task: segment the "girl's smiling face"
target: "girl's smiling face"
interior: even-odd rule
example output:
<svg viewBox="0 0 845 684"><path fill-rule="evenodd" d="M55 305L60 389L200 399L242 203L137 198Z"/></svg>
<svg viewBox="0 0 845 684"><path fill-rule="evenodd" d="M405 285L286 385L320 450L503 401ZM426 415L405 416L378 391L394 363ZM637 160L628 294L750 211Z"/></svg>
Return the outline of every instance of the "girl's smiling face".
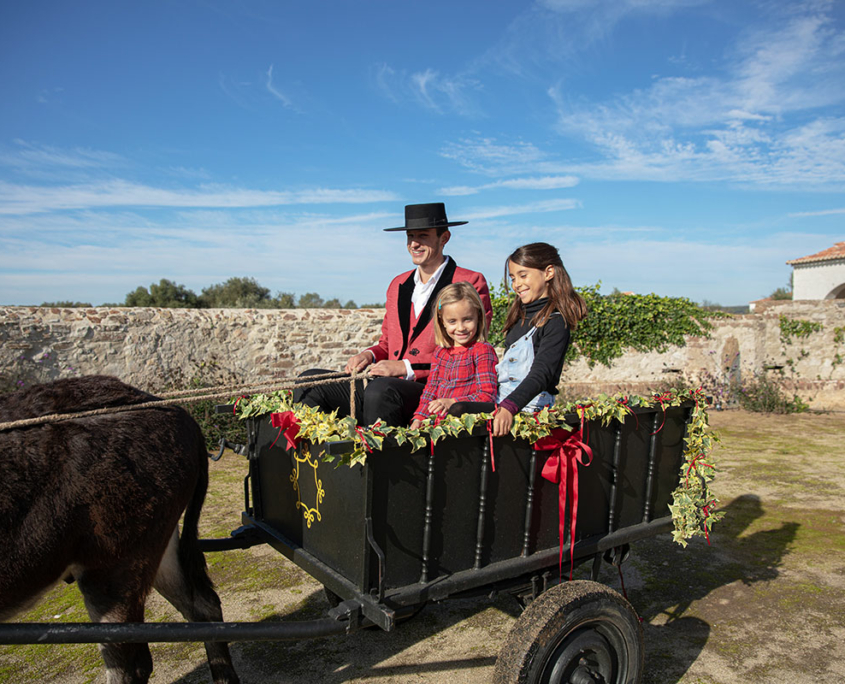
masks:
<svg viewBox="0 0 845 684"><path fill-rule="evenodd" d="M548 285L554 276L554 266L550 265L542 270L520 265L510 260L508 265L511 287L524 305L548 296Z"/></svg>
<svg viewBox="0 0 845 684"><path fill-rule="evenodd" d="M453 341L456 347L466 347L475 340L478 330L479 323L476 309L466 299L443 305L440 312L442 322L446 333Z"/></svg>

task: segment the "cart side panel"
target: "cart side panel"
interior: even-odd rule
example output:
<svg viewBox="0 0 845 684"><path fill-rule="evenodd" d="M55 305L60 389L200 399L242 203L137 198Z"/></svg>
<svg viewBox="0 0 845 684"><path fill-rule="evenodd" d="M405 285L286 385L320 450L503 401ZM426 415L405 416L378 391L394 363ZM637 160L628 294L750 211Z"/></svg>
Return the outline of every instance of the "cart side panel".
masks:
<svg viewBox="0 0 845 684"><path fill-rule="evenodd" d="M376 541L385 553L387 572L384 585L388 589L400 587L422 580L424 554L428 558L425 575L427 580L522 555L525 542L525 520L528 495L532 447L523 440L503 439L494 441L493 456L497 471L484 451L489 439L486 435L451 438L436 444L432 475L431 500L426 499L430 453L427 448L410 455L406 447L388 448L368 456L368 466L373 468L373 517ZM557 486L541 478L538 470L534 480L532 525L530 529L528 552L557 545ZM426 548L426 517L430 519ZM479 546L479 516L481 520L481 542Z"/></svg>
<svg viewBox="0 0 845 684"><path fill-rule="evenodd" d="M425 506L426 496L427 453L424 449L411 454L410 446L402 446L374 452L368 455L367 467L373 469L372 512L375 541L385 554L386 575L384 579L385 587L399 587L419 582L421 573ZM373 586L377 583L377 568L374 563L371 567L371 582Z"/></svg>
<svg viewBox="0 0 845 684"><path fill-rule="evenodd" d="M486 492L486 512L481 559L482 565L519 557L526 548L531 549L531 529L526 540L525 515L530 513L528 507L533 457L535 478L541 477L536 464L538 460L527 440L494 439L493 454L496 469L494 474L491 463ZM540 496L531 492L531 510L538 506Z"/></svg>
<svg viewBox="0 0 845 684"><path fill-rule="evenodd" d="M433 578L473 567L475 552L483 438L468 437L444 440L436 445L435 479L428 575Z"/></svg>
<svg viewBox="0 0 845 684"><path fill-rule="evenodd" d="M255 453L255 466L252 477L252 485L258 495L254 497L256 518L280 531L293 543L301 546L303 541L302 532L304 525L302 512L296 509L295 504L296 499L290 479L292 473L291 458L286 450L282 449L278 440L278 429L273 429L268 415L254 419L253 424L256 436Z"/></svg>
<svg viewBox="0 0 845 684"><path fill-rule="evenodd" d="M543 468L553 451L535 451L527 441L507 439L495 441L497 472L491 480L492 520L487 523L491 531L485 530L489 549L484 559L493 562L558 547L559 543L559 486L541 477ZM589 467L578 466L579 480L579 502L577 540L606 533L613 467L612 459L614 435L597 424L588 423L586 432L595 457ZM568 544L569 527L566 523L564 544ZM527 534L525 528L526 514L529 520ZM565 514L568 521L570 512L567 507ZM533 481L531 464L533 459Z"/></svg>
<svg viewBox="0 0 845 684"><path fill-rule="evenodd" d="M616 530L642 523L645 500L646 482L648 475L650 449L652 438L651 431L652 416L647 413L641 413L635 416L628 415L621 429L620 453L617 486L617 513L611 529ZM658 469L663 464L655 464Z"/></svg>
<svg viewBox="0 0 845 684"><path fill-rule="evenodd" d="M678 487L681 468L684 462L684 452L687 423L692 409L688 407L672 407L666 410L666 419L658 435L658 464L655 469L656 475L653 499L651 503L652 517L659 518L670 514L668 507L672 502L672 492Z"/></svg>
<svg viewBox="0 0 845 684"><path fill-rule="evenodd" d="M281 448L281 438L272 447L279 430L272 427L268 418L256 419L256 450L257 466L254 470L253 487L259 489L259 496L255 497L255 517L277 531L294 546L302 548L351 581L362 591L367 591L366 581L369 546L366 538L367 494L366 471L360 466L349 467L321 461L322 447L303 444L299 451Z"/></svg>
<svg viewBox="0 0 845 684"><path fill-rule="evenodd" d="M578 511L577 520L576 541L606 534L609 530L608 519L611 502L612 484L614 480L614 448L616 440L616 429L601 426L598 422L589 421L585 428L584 436L592 451L593 456L590 465L586 467L579 465ZM552 525L555 534L554 538L548 537L548 530L544 548L550 548L557 544L556 516ZM566 516L566 545L570 544L568 523L570 512L567 507Z"/></svg>
<svg viewBox="0 0 845 684"><path fill-rule="evenodd" d="M300 499L297 509L301 512L303 548L354 583L362 591L368 591L367 567L370 551L366 536L367 498L367 468L357 465L351 467L322 461L322 447L313 444L307 451L303 447L301 455L290 450L291 469L295 469L298 458Z"/></svg>
<svg viewBox="0 0 845 684"><path fill-rule="evenodd" d="M256 517L354 584L365 595L381 585L388 592L458 573L559 548L559 487L540 475L551 451L535 452L528 442L507 437L493 440L494 473L489 455L489 438L485 433L445 439L436 445L433 460L428 446L413 453L408 445L390 446L368 453L366 466L337 466L317 459L323 448L313 446L299 454L270 445L279 433L265 418L256 419L257 432L253 486ZM628 415L625 424L589 422L584 434L593 452L592 464L579 467L579 503L576 541L593 543L610 532L665 516L683 459L683 441L689 408L671 408L656 418L653 412L638 411L637 419ZM385 556L382 564L367 537L367 519L372 520L373 542ZM569 514L566 510L564 548L569 548ZM347 447L339 442L338 453Z"/></svg>
<svg viewBox="0 0 845 684"><path fill-rule="evenodd" d="M373 469L373 514L376 541L385 553L386 568L385 587L390 589L421 581L424 577L429 580L473 567L476 555L481 467L485 439L481 437L461 436L439 442L435 447L435 456L432 464L429 447L410 454L407 447L388 448L369 456L368 463ZM430 464L432 466L430 498L428 485ZM485 498L489 505L490 497L488 493ZM484 520L489 519L489 507ZM488 488L491 479L488 473Z"/></svg>

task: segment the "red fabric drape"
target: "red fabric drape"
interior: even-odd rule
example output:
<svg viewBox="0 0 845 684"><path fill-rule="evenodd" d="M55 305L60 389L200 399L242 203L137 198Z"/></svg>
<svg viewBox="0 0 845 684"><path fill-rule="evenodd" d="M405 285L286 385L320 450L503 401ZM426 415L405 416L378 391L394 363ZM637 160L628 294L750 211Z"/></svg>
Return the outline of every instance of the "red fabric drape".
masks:
<svg viewBox="0 0 845 684"><path fill-rule="evenodd" d="M563 542L565 537L566 509L568 501L570 510L569 532L570 536L570 581L574 563L574 550L578 503L578 464L588 466L592 460L593 455L590 447L582 441L582 429L569 432L559 428L554 430L550 436L538 440L534 445L535 450L541 451L552 450L542 469L542 477L559 485L559 542L560 546L559 569L562 575Z"/></svg>

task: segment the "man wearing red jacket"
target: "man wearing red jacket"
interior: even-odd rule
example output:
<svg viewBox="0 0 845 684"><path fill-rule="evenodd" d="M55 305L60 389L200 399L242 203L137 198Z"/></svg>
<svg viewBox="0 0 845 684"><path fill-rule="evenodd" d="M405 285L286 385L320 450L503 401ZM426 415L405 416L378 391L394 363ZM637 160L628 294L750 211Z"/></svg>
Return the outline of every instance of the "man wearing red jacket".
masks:
<svg viewBox="0 0 845 684"><path fill-rule="evenodd" d="M364 390L362 382L356 388L356 414L363 425L373 424L378 419L389 425L407 425L413 417L429 373L435 347L431 306L442 288L453 282L466 281L473 285L480 295L489 324L492 314L488 287L483 274L459 267L442 251L451 237L450 226L465 225L466 221L449 222L442 202L405 206L405 225L385 231L406 231L408 251L416 268L394 278L387 291L386 312L379 341L373 346L350 358L345 367L346 373L361 372L369 367L370 376L375 376ZM294 391L294 400L329 411L337 409L340 416L349 415L349 392L347 383L323 385ZM327 371L306 371L303 376Z"/></svg>

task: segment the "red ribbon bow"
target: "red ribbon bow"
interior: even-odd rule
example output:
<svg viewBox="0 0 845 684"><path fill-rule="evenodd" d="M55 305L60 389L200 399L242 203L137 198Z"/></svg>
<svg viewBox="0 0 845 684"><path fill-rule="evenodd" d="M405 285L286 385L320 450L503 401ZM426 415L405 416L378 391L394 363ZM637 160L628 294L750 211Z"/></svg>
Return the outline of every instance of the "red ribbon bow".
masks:
<svg viewBox="0 0 845 684"><path fill-rule="evenodd" d="M235 402L233 406L233 416L236 416L237 406L240 400L248 397L248 395L241 395Z"/></svg>
<svg viewBox="0 0 845 684"><path fill-rule="evenodd" d="M664 402L671 401L672 398L670 394L665 392L660 395L655 394L653 397L654 401L658 402L661 406L663 414L662 421L660 427L656 430L650 435L655 435L661 431L664 426L666 417L666 407Z"/></svg>
<svg viewBox="0 0 845 684"><path fill-rule="evenodd" d="M703 526L705 535L708 545L710 545L709 533L706 521L710 513L709 508L714 505L715 505L716 501L713 501L703 506L702 510L704 515Z"/></svg>
<svg viewBox="0 0 845 684"><path fill-rule="evenodd" d="M696 390L689 390L690 398L694 399L697 408L699 408L699 398L703 395L703 391L702 387L697 388Z"/></svg>
<svg viewBox="0 0 845 684"><path fill-rule="evenodd" d="M285 411L287 412L271 413L271 426L279 428L279 433L274 441L271 445L271 449L282 434L284 434L287 440L288 448L295 450L302 439L297 437L300 424L293 411Z"/></svg>
<svg viewBox="0 0 845 684"><path fill-rule="evenodd" d="M372 453L372 449L369 445L366 440L364 428L357 426L354 428L367 452ZM384 434L377 429L381 425L381 421L379 420L371 426L371 432L375 435L379 436L384 437Z"/></svg>
<svg viewBox="0 0 845 684"><path fill-rule="evenodd" d="M541 472L543 478L559 485L559 544L560 548L559 571L562 575L563 542L565 537L565 513L568 496L570 509L569 531L570 535L570 581L574 565L574 550L578 503L578 463L587 466L591 463L593 456L591 448L582 440L582 429L569 432L559 428L554 430L550 436L542 438L534 443L535 450L542 451L549 450L553 452L546 461ZM583 460L586 452L588 460Z"/></svg>
<svg viewBox="0 0 845 684"><path fill-rule="evenodd" d="M706 456L703 454L698 454L689 462L685 478L685 482L684 486L687 487L690 473L697 474L697 469L698 465L713 468L712 464L708 464L702 460Z"/></svg>
<svg viewBox="0 0 845 684"><path fill-rule="evenodd" d="M372 453L372 449L367 442L365 437L364 430L360 426L356 426L355 431L358 435L361 441L367 452Z"/></svg>

